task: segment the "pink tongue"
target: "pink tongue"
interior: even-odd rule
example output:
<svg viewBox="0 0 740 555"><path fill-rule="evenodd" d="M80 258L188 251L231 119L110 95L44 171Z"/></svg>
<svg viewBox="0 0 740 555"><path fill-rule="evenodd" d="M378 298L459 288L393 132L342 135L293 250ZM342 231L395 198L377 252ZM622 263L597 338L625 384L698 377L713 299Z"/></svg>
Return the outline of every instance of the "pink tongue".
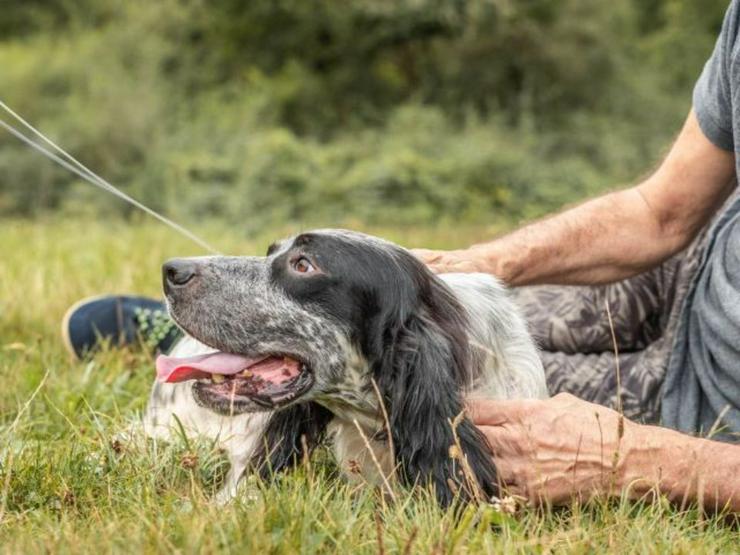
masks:
<svg viewBox="0 0 740 555"><path fill-rule="evenodd" d="M207 378L212 374L233 375L248 369L263 379L278 383L291 379L300 373L299 363L287 357L262 357L252 358L219 352L199 356L179 358L160 355L156 361L157 378L160 382L175 383L194 379Z"/></svg>
<svg viewBox="0 0 740 555"><path fill-rule="evenodd" d="M267 357L254 359L226 353L217 352L198 356L178 358L161 355L156 360L157 377L159 381L171 383L208 377L212 374L234 375Z"/></svg>

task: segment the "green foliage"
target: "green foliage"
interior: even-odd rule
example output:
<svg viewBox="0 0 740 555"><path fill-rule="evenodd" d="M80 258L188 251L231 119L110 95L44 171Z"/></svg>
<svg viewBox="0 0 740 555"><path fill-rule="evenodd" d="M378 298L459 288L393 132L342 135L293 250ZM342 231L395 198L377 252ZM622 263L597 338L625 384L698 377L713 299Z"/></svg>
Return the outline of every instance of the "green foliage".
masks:
<svg viewBox="0 0 740 555"><path fill-rule="evenodd" d="M687 114L692 85L711 50L727 1L617 0L606 5L588 0L532 0L508 2L485 0L268 0L207 2L203 0L4 2L0 36L1 97L101 175L152 206L184 218L223 218L252 232L291 219L306 225L348 225L352 222L424 223L440 221L513 221L538 215L610 185L635 179L654 163ZM4 133L0 137L0 214L38 216L55 210L84 215L130 213L130 209L48 163Z"/></svg>
<svg viewBox="0 0 740 555"><path fill-rule="evenodd" d="M227 469L222 456L209 441L150 442L141 436L138 420L154 376L152 356L135 349L108 349L88 361L73 362L65 351L58 330L65 308L82 297L103 291L138 291L155 296L159 290L158 265L169 256L193 253L187 240L151 221L132 226L120 221L101 223L66 219L47 221L11 220L0 228L3 259L0 270L0 370L4 385L0 390L0 553L352 553L733 553L737 551L737 519L673 507L664 499L639 503L599 500L584 506L576 503L560 511L524 509L514 517L489 506L472 508L460 515L440 510L429 491L399 491L397 503L386 503L369 487L340 480L332 463L318 452L308 464L270 484L254 480L236 503L223 507L211 500ZM371 230L408 244L437 246L480 239L486 229L468 230L440 225L427 231ZM212 223L201 231L224 252L258 254L275 237L274 229L249 242Z"/></svg>

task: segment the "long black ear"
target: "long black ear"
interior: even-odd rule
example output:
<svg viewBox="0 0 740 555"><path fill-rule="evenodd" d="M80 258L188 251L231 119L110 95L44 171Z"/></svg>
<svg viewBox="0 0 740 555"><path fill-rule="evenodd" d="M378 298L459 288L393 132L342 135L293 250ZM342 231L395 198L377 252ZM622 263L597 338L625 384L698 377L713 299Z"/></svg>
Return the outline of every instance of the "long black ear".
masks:
<svg viewBox="0 0 740 555"><path fill-rule="evenodd" d="M332 413L320 405L311 402L294 405L277 411L271 415L260 443L250 462L250 466L257 471L263 479L268 479L277 473L293 467L306 455L310 454L320 443L324 436L327 425L332 418Z"/></svg>
<svg viewBox="0 0 740 555"><path fill-rule="evenodd" d="M404 323L396 329L386 329L386 351L374 373L388 412L396 459L402 478L407 484L433 483L439 502L448 507L458 491L463 500L479 493L489 498L497 493L496 473L489 444L468 418L462 419L456 427L458 441L473 476L466 478L462 462L451 456L451 447L456 444L451 423L463 410L462 389L471 382L472 360L466 331L467 325L465 312L446 286L437 277L425 276L421 288L420 305L410 312Z"/></svg>

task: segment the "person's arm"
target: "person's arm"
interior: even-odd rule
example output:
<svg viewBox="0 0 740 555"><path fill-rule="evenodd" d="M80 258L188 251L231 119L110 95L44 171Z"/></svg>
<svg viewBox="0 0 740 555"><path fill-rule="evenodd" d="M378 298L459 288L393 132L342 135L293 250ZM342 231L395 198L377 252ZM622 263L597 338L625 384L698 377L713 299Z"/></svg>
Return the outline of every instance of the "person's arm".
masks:
<svg viewBox="0 0 740 555"><path fill-rule="evenodd" d="M510 493L524 497L534 503L564 504L575 498L589 498L596 495L619 495L625 490L631 498L638 498L657 490L677 504L696 503L707 509L740 512L740 446L692 437L664 428L637 424L604 407L586 402L568 394L561 394L546 400L473 400L468 404L472 420L481 430L491 445L500 478Z"/></svg>
<svg viewBox="0 0 740 555"><path fill-rule="evenodd" d="M638 186L604 195L560 214L532 224L493 242L455 251L438 251L419 249L414 251L434 272L490 272L512 286L547 283L574 284L606 283L629 277L656 265L686 246L726 198L734 185L734 154L715 146L704 136L692 109L681 132L666 158L654 174Z"/></svg>

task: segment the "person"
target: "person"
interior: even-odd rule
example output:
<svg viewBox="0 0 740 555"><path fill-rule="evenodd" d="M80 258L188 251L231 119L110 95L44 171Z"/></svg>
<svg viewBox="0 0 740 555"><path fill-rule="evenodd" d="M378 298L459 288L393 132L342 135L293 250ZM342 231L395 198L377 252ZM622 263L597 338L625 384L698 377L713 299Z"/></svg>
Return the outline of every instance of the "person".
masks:
<svg viewBox="0 0 740 555"><path fill-rule="evenodd" d="M731 1L715 48L695 86L692 108L679 135L660 167L641 184L600 197L528 226L498 240L453 251L418 250L414 252L435 272L486 272L497 276L515 289L540 346L552 399L541 401L476 402L471 409L475 421L491 442L503 480L511 490L532 500L559 503L574 497L625 491L635 497L657 489L674 499L740 511L740 386L740 195L736 192L740 163L735 153L740 136L740 60L739 51L740 1ZM697 438L700 434L720 441Z"/></svg>
<svg viewBox="0 0 740 555"><path fill-rule="evenodd" d="M521 229L495 241L452 251L418 249L413 252L435 272L489 272L513 288L539 343L552 398L545 400L470 401L470 414L491 444L501 478L508 491L534 502L558 504L596 495L624 494L636 498L658 491L677 502L695 502L705 507L740 512L740 326L740 197L736 187L740 164L735 154L735 137L740 137L740 56L736 55L740 18L740 0L731 1L716 46L695 87L692 106L682 130L663 162L649 178L634 187L611 193ZM68 347L78 355L90 348L100 336L130 338L141 330L153 329L163 306L143 308L111 295L83 302L64 319ZM153 337L171 338L176 332L159 330Z"/></svg>

